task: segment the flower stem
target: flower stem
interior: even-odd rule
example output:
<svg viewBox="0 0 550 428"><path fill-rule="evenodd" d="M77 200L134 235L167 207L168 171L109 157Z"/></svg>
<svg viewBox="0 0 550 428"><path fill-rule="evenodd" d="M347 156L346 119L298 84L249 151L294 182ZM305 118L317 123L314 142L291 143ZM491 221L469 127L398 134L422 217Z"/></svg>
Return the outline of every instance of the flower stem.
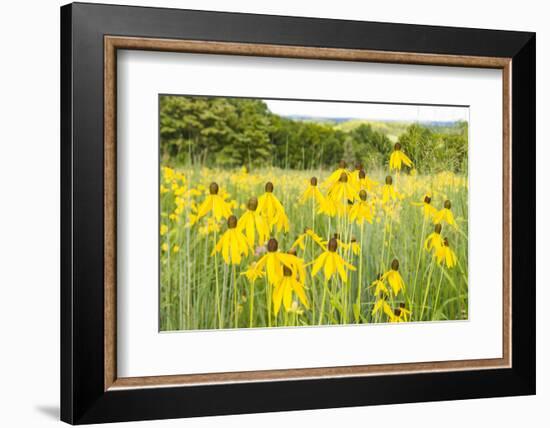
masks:
<svg viewBox="0 0 550 428"><path fill-rule="evenodd" d="M252 328L253 326L253 319L254 299L254 285L255 285L254 281L252 281L250 287L250 293L249 297L250 301L249 306L249 327Z"/></svg>
<svg viewBox="0 0 550 428"><path fill-rule="evenodd" d="M360 226L360 248L359 257L358 264L359 262L358 273L358 282L356 302L357 309L355 319L356 324L360 319L361 303L362 283L363 249L363 243L364 225L363 221Z"/></svg>
<svg viewBox="0 0 550 428"><path fill-rule="evenodd" d="M218 262L217 251L214 254L214 260L215 282L216 304L217 309L218 325L220 329L224 326L222 324L221 309L220 300L219 281L218 266ZM217 242L217 233L214 229L214 246Z"/></svg>
<svg viewBox="0 0 550 428"><path fill-rule="evenodd" d="M232 277L234 308L234 328L238 328L238 305L237 292L236 275L236 271L234 263L232 266Z"/></svg>
<svg viewBox="0 0 550 428"><path fill-rule="evenodd" d="M434 317L437 307L439 301L439 297L441 288L443 275L444 271L444 267L442 266L439 268L441 269L441 273L437 290L434 304L433 308L432 317L431 317L433 321Z"/></svg>
<svg viewBox="0 0 550 428"><path fill-rule="evenodd" d="M266 289L265 287L266 293L267 314L267 326L271 328L271 286L266 277Z"/></svg>
<svg viewBox="0 0 550 428"><path fill-rule="evenodd" d="M416 290L419 268L423 253L422 251L423 247L423 242L425 231L426 222L426 218L427 217L423 216L423 221L422 230L420 238L420 242L419 246L417 263L415 273L413 289L412 294L412 296L413 302L416 298Z"/></svg>
<svg viewBox="0 0 550 428"><path fill-rule="evenodd" d="M421 321L426 305L428 295L431 283L431 279L435 262L435 256L432 260L428 276L428 280L425 291L422 305L421 310L419 321Z"/></svg>
<svg viewBox="0 0 550 428"><path fill-rule="evenodd" d="M327 291L328 287L327 280L325 280L323 284L323 292L321 306L319 314L318 326L319 325L323 324L322 323L324 311L324 308L326 300Z"/></svg>

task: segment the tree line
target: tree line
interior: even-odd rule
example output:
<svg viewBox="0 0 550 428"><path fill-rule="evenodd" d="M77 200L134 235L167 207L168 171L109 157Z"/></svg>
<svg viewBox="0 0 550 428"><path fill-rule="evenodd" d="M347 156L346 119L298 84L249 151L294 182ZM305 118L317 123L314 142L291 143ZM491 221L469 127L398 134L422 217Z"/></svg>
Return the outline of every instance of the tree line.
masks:
<svg viewBox="0 0 550 428"><path fill-rule="evenodd" d="M238 167L244 165L250 168L269 165L283 168L302 169L331 168L343 159L351 164L359 162L369 169L385 167L394 144L387 135L367 123L362 123L350 130L342 130L331 121L316 121L294 120L271 113L264 101L256 99L186 96L160 96L160 141L162 162L176 166L190 163L222 167ZM464 173L467 169L468 126L466 122L458 122L445 126L411 124L397 138L420 172L428 173L446 170Z"/></svg>

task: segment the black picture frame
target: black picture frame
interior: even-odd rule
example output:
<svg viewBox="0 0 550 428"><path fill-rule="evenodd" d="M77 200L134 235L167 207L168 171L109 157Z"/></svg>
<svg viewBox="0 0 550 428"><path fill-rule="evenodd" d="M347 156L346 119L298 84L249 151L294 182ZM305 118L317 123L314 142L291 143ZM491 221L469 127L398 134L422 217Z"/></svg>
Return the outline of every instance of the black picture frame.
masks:
<svg viewBox="0 0 550 428"><path fill-rule="evenodd" d="M78 424L339 407L535 394L535 101L535 33L275 16L75 3L61 7L61 420L73 424ZM106 35L357 49L435 54L502 57L512 59L512 279L512 368L442 372L210 385L104 391L104 152L103 148L104 128L104 39Z"/></svg>

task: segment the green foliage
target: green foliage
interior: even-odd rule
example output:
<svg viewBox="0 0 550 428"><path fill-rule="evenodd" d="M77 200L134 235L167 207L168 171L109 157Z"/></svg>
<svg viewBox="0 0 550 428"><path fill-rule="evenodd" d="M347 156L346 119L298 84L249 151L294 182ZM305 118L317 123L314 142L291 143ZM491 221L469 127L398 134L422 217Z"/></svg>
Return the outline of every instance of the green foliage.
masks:
<svg viewBox="0 0 550 428"><path fill-rule="evenodd" d="M453 127L428 127L418 124L411 124L404 133L399 136L398 142L402 145L403 149L410 157L417 168L425 173L433 173L444 171L463 172L467 170L468 126L467 122L459 122Z"/></svg>
<svg viewBox="0 0 550 428"><path fill-rule="evenodd" d="M353 143L355 160L361 162L368 170L380 167L389 157L392 150L392 146L391 142L387 136L373 129L371 125L362 124L352 130L349 134L350 139Z"/></svg>
<svg viewBox="0 0 550 428"><path fill-rule="evenodd" d="M161 155L164 163L174 165L203 164L209 166L233 167L245 165L250 168L268 165L284 168L301 169L332 168L339 160L344 159L350 164L361 162L368 169L383 168L387 163L395 141L399 141L419 171L427 173L448 170L459 172L467 169L467 144L468 126L465 121L442 126L359 120L352 120L341 123L295 120L272 114L262 100L233 98L188 96L160 96L160 123Z"/></svg>

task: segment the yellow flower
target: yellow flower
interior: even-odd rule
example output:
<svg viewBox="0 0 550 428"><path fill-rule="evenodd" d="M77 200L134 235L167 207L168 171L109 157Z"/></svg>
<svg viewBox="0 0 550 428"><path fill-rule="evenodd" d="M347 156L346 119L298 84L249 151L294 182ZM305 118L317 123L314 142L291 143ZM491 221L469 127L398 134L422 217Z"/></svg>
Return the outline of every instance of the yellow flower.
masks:
<svg viewBox="0 0 550 428"><path fill-rule="evenodd" d="M425 195L425 196L422 202L413 202L412 204L416 206L421 206L422 208L423 213L424 217L428 220L431 220L436 216L437 212L436 208L431 205L431 198L429 195Z"/></svg>
<svg viewBox="0 0 550 428"><path fill-rule="evenodd" d="M384 298L379 298L373 307L372 313L373 317L375 315L382 309L385 314L390 318L394 315L390 306Z"/></svg>
<svg viewBox="0 0 550 428"><path fill-rule="evenodd" d="M216 220L218 221L223 218L228 218L231 214L230 204L225 201L224 197L219 195L219 187L217 183L214 182L209 185L209 193L210 193L199 207L196 215L191 216L190 224L192 225L211 211Z"/></svg>
<svg viewBox="0 0 550 428"><path fill-rule="evenodd" d="M263 245L269 237L269 227L264 217L257 211L258 201L256 197L253 197L249 199L247 206L248 210L241 217L238 222L237 228L242 231L244 229L250 247L254 247L255 237L256 233L258 236L258 245Z"/></svg>
<svg viewBox="0 0 550 428"><path fill-rule="evenodd" d="M240 264L242 259L242 255L247 256L250 247L246 238L241 231L237 229L237 219L233 214L228 218L227 225L228 223L228 228L221 237L212 252L212 255L220 251L226 264Z"/></svg>
<svg viewBox="0 0 550 428"><path fill-rule="evenodd" d="M301 315L304 313L303 309L301 309L296 301L293 301L292 304L291 308L289 312L297 315Z"/></svg>
<svg viewBox="0 0 550 428"><path fill-rule="evenodd" d="M379 297L384 296L388 296L389 294L389 290L381 279L381 275L377 275L379 276L373 281L369 287L370 288L374 288L373 293L375 296Z"/></svg>
<svg viewBox="0 0 550 428"><path fill-rule="evenodd" d="M306 228L306 229L305 233L316 243L324 249L325 249L322 238L318 235L310 228Z"/></svg>
<svg viewBox="0 0 550 428"><path fill-rule="evenodd" d="M392 153L390 157L389 164L390 170L400 170L402 167L402 163L409 167L413 166L412 165L412 161L405 155L401 149L401 143L396 143L394 147L394 151Z"/></svg>
<svg viewBox="0 0 550 428"><path fill-rule="evenodd" d="M168 232L168 228L165 224L161 224L160 229L160 235L163 236Z"/></svg>
<svg viewBox="0 0 550 428"><path fill-rule="evenodd" d="M364 189L369 192L374 190L374 189L379 183L369 178L366 173L361 164L357 164L356 169L351 175L356 186L357 191Z"/></svg>
<svg viewBox="0 0 550 428"><path fill-rule="evenodd" d="M320 207L318 211L318 214L325 214L331 217L333 217L340 212L344 211L343 210L339 203L330 198L324 198L322 202L320 203Z"/></svg>
<svg viewBox="0 0 550 428"><path fill-rule="evenodd" d="M283 265L283 276L274 285L272 296L275 316L280 310L281 302L284 306L286 311L289 312L292 308L292 294L295 293L303 305L309 309L309 305L307 297L305 293L304 286L300 281L296 279L295 274L289 267Z"/></svg>
<svg viewBox="0 0 550 428"><path fill-rule="evenodd" d="M163 176L164 180L166 183L170 183L175 177L175 172L172 168L168 167L164 166L166 167L163 167Z"/></svg>
<svg viewBox="0 0 550 428"><path fill-rule="evenodd" d="M250 282L253 283L256 279L261 278L265 275L264 274L263 272L257 268L257 263L253 262L246 271L240 273L242 274L239 275L245 275Z"/></svg>
<svg viewBox="0 0 550 428"><path fill-rule="evenodd" d="M207 235L211 233L216 232L216 233L220 231L220 226L218 222L213 218L209 217L206 222L206 224L200 227L199 228L199 234L202 235Z"/></svg>
<svg viewBox="0 0 550 428"><path fill-rule="evenodd" d="M341 252L347 252L349 249L351 244L343 242L340 238L340 234L338 233L334 233L333 236L333 238L335 238L337 242L337 246L340 250L341 248ZM328 245L328 242L330 241L326 241L325 244Z"/></svg>
<svg viewBox="0 0 550 428"><path fill-rule="evenodd" d="M284 230L286 232L289 228L289 222L282 204L273 193L274 186L271 182L267 182L265 186L265 192L258 200L258 212L265 217L271 230L274 225L278 231Z"/></svg>
<svg viewBox="0 0 550 428"><path fill-rule="evenodd" d="M320 236L319 236L310 228L306 226L303 233L298 236L293 244L292 243L291 249L294 249L298 247L302 250L305 250L305 244L306 238L310 238L314 242L320 246L324 251L326 248L325 244Z"/></svg>
<svg viewBox="0 0 550 428"><path fill-rule="evenodd" d="M400 303L398 308L396 308L390 317L390 322L395 323L404 322L408 322L410 319L411 311L407 309L406 310L405 303Z"/></svg>
<svg viewBox="0 0 550 428"><path fill-rule="evenodd" d="M312 269L312 276L316 275L322 267L324 270L324 276L327 281L337 272L340 276L343 282L347 282L347 277L346 268L350 270L357 270L354 266L347 262L336 252L338 244L337 239L333 237L329 241L327 250L325 251L314 261Z"/></svg>
<svg viewBox="0 0 550 428"><path fill-rule="evenodd" d="M168 245L167 243L163 243L161 247L161 248L163 252L167 252L168 250Z"/></svg>
<svg viewBox="0 0 550 428"><path fill-rule="evenodd" d="M443 244L443 240L440 234L442 229L442 228L441 224L436 224L434 228L434 232L433 232L429 235L428 236L424 243L424 247L426 251L430 251L432 250L437 251Z"/></svg>
<svg viewBox="0 0 550 428"><path fill-rule="evenodd" d="M434 217L434 223L440 223L443 221L447 222L448 224L452 226L457 227L453 214L451 210L451 203L448 199L444 203L444 208L439 211Z"/></svg>
<svg viewBox="0 0 550 428"><path fill-rule="evenodd" d="M392 289L394 295L398 295L399 291L404 290L405 286L404 282L399 272L399 263L397 259L394 259L391 264L391 269L382 275L381 280L387 279L388 282Z"/></svg>
<svg viewBox="0 0 550 428"><path fill-rule="evenodd" d="M295 257L289 254L283 253L278 251L278 243L276 239L272 238L267 242L267 253L260 258L256 264L256 268L262 272L265 270L267 273L267 277L268 281L271 285L275 285L283 276L283 266L286 266L291 269L293 265L296 266Z"/></svg>
<svg viewBox="0 0 550 428"><path fill-rule="evenodd" d="M385 180L385 185L383 186L382 193L382 203L386 204L388 202L391 200L394 201L397 199L398 195L393 186L393 180L391 176L387 176Z"/></svg>
<svg viewBox="0 0 550 428"><path fill-rule="evenodd" d="M310 180L310 184L307 188L302 195L299 200L301 204L305 203L307 200L312 199L319 204L323 203L324 198L319 189L317 185L317 178L313 176Z"/></svg>
<svg viewBox="0 0 550 428"><path fill-rule="evenodd" d="M180 247L178 245L174 245L173 247L173 251L174 253L178 253L180 251Z"/></svg>
<svg viewBox="0 0 550 428"><path fill-rule="evenodd" d="M367 194L365 190L360 190L359 195L359 201L355 202L350 210L350 220L355 222L360 225L362 225L366 219L366 221L372 224L374 213L372 204L369 202L367 202Z"/></svg>
<svg viewBox="0 0 550 428"><path fill-rule="evenodd" d="M438 263L441 264L444 260L447 268L453 268L457 263L457 257L453 250L449 246L447 238L443 239L443 245L435 251L435 256Z"/></svg>
<svg viewBox="0 0 550 428"><path fill-rule="evenodd" d="M332 199L334 202L339 203L347 204L348 201L352 201L357 198L357 193L356 189L353 184L349 181L350 173L342 172L340 177L338 181L334 183L328 192L328 198Z"/></svg>
<svg viewBox="0 0 550 428"><path fill-rule="evenodd" d="M361 248L355 237L353 237L352 236L350 245L353 253L353 254L358 255L360 254L361 250Z"/></svg>
<svg viewBox="0 0 550 428"><path fill-rule="evenodd" d="M346 162L342 160L339 164L339 167L323 182L322 186L326 188L330 188L338 181L339 181L343 173L344 174L350 177L351 173L346 169Z"/></svg>

